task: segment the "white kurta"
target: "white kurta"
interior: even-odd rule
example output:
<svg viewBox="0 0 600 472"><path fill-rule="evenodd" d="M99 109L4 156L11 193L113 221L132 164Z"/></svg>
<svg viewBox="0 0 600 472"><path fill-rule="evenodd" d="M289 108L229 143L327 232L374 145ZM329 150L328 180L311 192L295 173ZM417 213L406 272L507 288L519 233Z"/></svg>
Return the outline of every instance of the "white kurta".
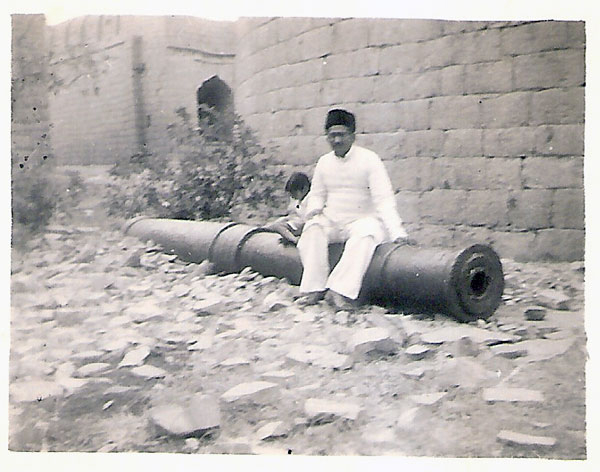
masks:
<svg viewBox="0 0 600 472"><path fill-rule="evenodd" d="M316 166L306 209L307 215L312 216L305 225L298 247L304 268L300 291L305 292L319 291L329 288L354 300L358 296L364 275L377 245L406 235L396 208L396 202L392 186L382 161L376 153L354 144L344 158L336 157L333 151L321 157ZM329 242L345 242L346 246L342 257L330 275L327 252Z"/></svg>

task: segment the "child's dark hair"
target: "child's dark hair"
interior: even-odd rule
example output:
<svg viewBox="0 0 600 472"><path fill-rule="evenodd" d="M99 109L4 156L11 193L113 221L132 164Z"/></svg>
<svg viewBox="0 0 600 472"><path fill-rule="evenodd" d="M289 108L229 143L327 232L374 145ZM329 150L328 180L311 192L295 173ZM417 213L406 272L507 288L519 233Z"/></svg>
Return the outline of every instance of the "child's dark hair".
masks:
<svg viewBox="0 0 600 472"><path fill-rule="evenodd" d="M303 173L299 172L294 172L289 178L286 183L285 187L285 191L289 193L290 192L300 190L305 188L310 190L310 181L307 175Z"/></svg>

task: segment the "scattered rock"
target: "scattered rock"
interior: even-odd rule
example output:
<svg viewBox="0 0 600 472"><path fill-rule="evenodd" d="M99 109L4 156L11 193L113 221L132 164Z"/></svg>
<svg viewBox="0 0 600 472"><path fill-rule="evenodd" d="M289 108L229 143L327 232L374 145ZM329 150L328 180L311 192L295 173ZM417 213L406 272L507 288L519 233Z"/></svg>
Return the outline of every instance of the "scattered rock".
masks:
<svg viewBox="0 0 600 472"><path fill-rule="evenodd" d="M103 405L102 410L104 411L111 407L113 405L114 401L115 400L109 400Z"/></svg>
<svg viewBox="0 0 600 472"><path fill-rule="evenodd" d="M357 355L374 354L389 355L397 352L398 345L390 336L388 330L376 327L363 329L354 334L348 344L349 349Z"/></svg>
<svg viewBox="0 0 600 472"><path fill-rule="evenodd" d="M268 311L275 311L291 306L292 302L283 298L281 294L277 292L273 292L264 297L263 304Z"/></svg>
<svg viewBox="0 0 600 472"><path fill-rule="evenodd" d="M256 432L256 436L261 440L266 440L286 436L288 432L284 425L283 421L277 421L275 422L271 422L263 426Z"/></svg>
<svg viewBox="0 0 600 472"><path fill-rule="evenodd" d="M311 364L326 368L339 369L349 369L352 365L352 360L346 355L339 354L317 345L311 345L293 344L286 357L288 359L294 362L306 364Z"/></svg>
<svg viewBox="0 0 600 472"><path fill-rule="evenodd" d="M231 358L226 359L218 364L221 366L224 367L232 367L249 366L250 362L246 359L239 357L233 357Z"/></svg>
<svg viewBox="0 0 600 472"><path fill-rule="evenodd" d="M40 401L52 397L62 396L64 392L64 387L60 383L42 380L27 380L25 381L12 382L9 389L11 401L18 402L23 402Z"/></svg>
<svg viewBox="0 0 600 472"><path fill-rule="evenodd" d="M422 378L424 376L425 370L422 368L418 367L413 369L402 371L402 374L409 378L417 380Z"/></svg>
<svg viewBox="0 0 600 472"><path fill-rule="evenodd" d="M131 370L133 374L150 379L158 379L166 377L166 371L157 367L149 365L145 365L143 366L137 367Z"/></svg>
<svg viewBox="0 0 600 472"><path fill-rule="evenodd" d="M240 402L262 404L270 402L277 397L279 393L278 386L276 383L261 381L254 381L256 382L251 382L239 384L225 392L221 397L222 400L228 403Z"/></svg>
<svg viewBox="0 0 600 472"><path fill-rule="evenodd" d="M515 345L511 345L499 344L501 345L491 346L491 350L494 355L511 359L515 359L519 357L527 356L527 350L522 348L516 347Z"/></svg>
<svg viewBox="0 0 600 472"><path fill-rule="evenodd" d="M399 417L396 423L397 428L406 429L412 428L413 424L420 409L419 407L413 407L403 412Z"/></svg>
<svg viewBox="0 0 600 472"><path fill-rule="evenodd" d="M541 392L522 388L508 388L498 387L496 388L488 388L483 390L483 396L485 401L490 402L542 402L544 398Z"/></svg>
<svg viewBox="0 0 600 472"><path fill-rule="evenodd" d="M99 372L105 371L112 367L107 363L89 363L77 369L76 374L81 377L87 377L95 374Z"/></svg>
<svg viewBox="0 0 600 472"><path fill-rule="evenodd" d="M212 298L196 301L192 306L192 310L200 314L206 314L211 315L218 314L224 309L225 305L225 300L220 297L212 297Z"/></svg>
<svg viewBox="0 0 600 472"><path fill-rule="evenodd" d="M544 319L546 315L546 309L543 307L537 306L534 306L526 308L525 313L525 318L530 321L540 321Z"/></svg>
<svg viewBox="0 0 600 472"><path fill-rule="evenodd" d="M539 293L537 300L540 305L553 309L560 310L569 310L570 297L561 291L549 289L550 290L545 290Z"/></svg>
<svg viewBox="0 0 600 472"><path fill-rule="evenodd" d="M146 346L140 346L139 348L129 351L118 365L118 367L136 366L141 365L150 353L150 349Z"/></svg>
<svg viewBox="0 0 600 472"><path fill-rule="evenodd" d="M151 301L143 301L127 308L124 312L131 320L137 323L145 322L153 318L163 316L166 311L158 306L158 305Z"/></svg>
<svg viewBox="0 0 600 472"><path fill-rule="evenodd" d="M184 406L176 405L163 405L152 408L150 412L150 418L154 423L169 434L180 437L201 437L220 428L221 416L220 409L218 403L211 397L203 395L197 395L191 399L188 405Z"/></svg>
<svg viewBox="0 0 600 472"><path fill-rule="evenodd" d="M502 430L497 436L498 440L509 445L537 447L553 447L556 443L556 439L551 437L535 436L514 432L506 430Z"/></svg>
<svg viewBox="0 0 600 472"><path fill-rule="evenodd" d="M412 360L419 360L423 359L429 355L433 352L429 347L422 345L417 344L409 347L405 350L405 354Z"/></svg>
<svg viewBox="0 0 600 472"><path fill-rule="evenodd" d="M262 374L261 373L261 377L266 381L275 382L285 382L290 380L295 377L295 373L289 370L279 370L275 371L269 371Z"/></svg>
<svg viewBox="0 0 600 472"><path fill-rule="evenodd" d="M410 399L416 403L420 405L432 405L439 401L442 398L447 395L447 392L438 392L434 393L429 393L414 395L410 395Z"/></svg>
<svg viewBox="0 0 600 472"><path fill-rule="evenodd" d="M354 403L333 401L314 398L310 398L306 400L304 408L305 412L313 423L324 423L332 421L337 418L341 418L351 420L356 420L361 412L362 410L360 406Z"/></svg>
<svg viewBox="0 0 600 472"><path fill-rule="evenodd" d="M517 349L522 349L528 352L527 356L518 359L517 362L534 362L553 358L566 352L574 342L574 338L568 338L566 339L555 340L545 339L537 339L522 341L513 345Z"/></svg>

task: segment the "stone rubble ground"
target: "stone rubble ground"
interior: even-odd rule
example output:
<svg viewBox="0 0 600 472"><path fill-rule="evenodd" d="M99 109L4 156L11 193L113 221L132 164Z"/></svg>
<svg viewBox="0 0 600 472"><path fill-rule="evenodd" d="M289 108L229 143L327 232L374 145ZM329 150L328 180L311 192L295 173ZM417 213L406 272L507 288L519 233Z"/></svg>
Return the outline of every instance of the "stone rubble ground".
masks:
<svg viewBox="0 0 600 472"><path fill-rule="evenodd" d="M210 264L187 264L152 245L107 228L51 226L45 234L33 239L25 250L13 250L10 376L10 449L24 451L120 451L249 454L372 455L585 458L585 345L582 264L520 264L503 259L506 283L502 306L489 320L463 325L448 317L392 312L379 306L366 306L354 314L336 312L325 303L303 308L293 302L299 288L246 269L239 274L210 274Z"/></svg>

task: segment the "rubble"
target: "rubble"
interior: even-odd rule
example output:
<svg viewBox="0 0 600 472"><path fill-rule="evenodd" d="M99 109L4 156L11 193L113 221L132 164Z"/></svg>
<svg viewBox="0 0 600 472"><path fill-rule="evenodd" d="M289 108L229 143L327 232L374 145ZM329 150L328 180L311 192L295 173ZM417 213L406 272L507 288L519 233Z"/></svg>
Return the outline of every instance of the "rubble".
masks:
<svg viewBox="0 0 600 472"><path fill-rule="evenodd" d="M270 402L279 395L278 385L272 382L258 381L253 382L241 383L225 392L220 398L227 403L244 402L261 404Z"/></svg>
<svg viewBox="0 0 600 472"><path fill-rule="evenodd" d="M396 353L399 345L392 339L388 331L382 328L367 328L358 331L353 335L348 344L348 349L356 355L376 354L387 355Z"/></svg>
<svg viewBox="0 0 600 472"><path fill-rule="evenodd" d="M490 402L541 402L545 400L541 392L522 388L513 388L499 387L497 388L487 388L483 390L483 397L485 401Z"/></svg>
<svg viewBox="0 0 600 472"><path fill-rule="evenodd" d="M150 410L150 417L153 422L168 434L175 436L188 437L192 436L201 437L220 428L221 422L221 413L217 402L209 396L201 395L197 395L191 399L188 405L184 406L173 404L162 405L154 407Z"/></svg>
<svg viewBox="0 0 600 472"><path fill-rule="evenodd" d="M511 431L503 430L499 432L497 437L499 441L511 445L537 447L553 447L556 443L556 439L551 437L539 436L534 436Z"/></svg>
<svg viewBox="0 0 600 472"><path fill-rule="evenodd" d="M313 423L323 423L332 421L337 418L341 418L349 420L356 420L363 409L357 404L349 402L340 402L332 400L328 400L315 398L310 398L305 401L304 410Z"/></svg>

